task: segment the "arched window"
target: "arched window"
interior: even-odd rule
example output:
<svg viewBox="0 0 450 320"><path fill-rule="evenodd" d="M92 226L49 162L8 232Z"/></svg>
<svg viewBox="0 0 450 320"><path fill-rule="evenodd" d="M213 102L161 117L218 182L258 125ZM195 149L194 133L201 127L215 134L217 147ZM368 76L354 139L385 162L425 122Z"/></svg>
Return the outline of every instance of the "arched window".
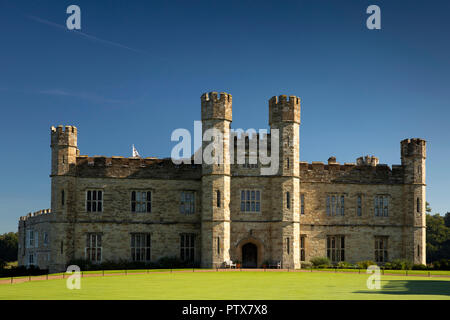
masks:
<svg viewBox="0 0 450 320"><path fill-rule="evenodd" d="M61 205L64 206L65 202L65 192L63 189L61 192Z"/></svg>

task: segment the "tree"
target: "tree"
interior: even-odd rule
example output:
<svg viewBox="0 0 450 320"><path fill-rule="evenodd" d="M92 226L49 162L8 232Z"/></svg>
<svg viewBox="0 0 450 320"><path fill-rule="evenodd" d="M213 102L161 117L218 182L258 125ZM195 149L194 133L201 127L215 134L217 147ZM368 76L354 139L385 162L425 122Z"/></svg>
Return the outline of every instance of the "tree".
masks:
<svg viewBox="0 0 450 320"><path fill-rule="evenodd" d="M427 231L426 229L427 259L430 263L431 262L442 259L448 259L450 256L450 228L447 227L444 220L444 217L438 214L431 215L427 213L426 217Z"/></svg>
<svg viewBox="0 0 450 320"><path fill-rule="evenodd" d="M444 217L444 219L446 227L450 228L450 212L447 212Z"/></svg>
<svg viewBox="0 0 450 320"><path fill-rule="evenodd" d="M430 203L428 202L426 202L426 212L431 214L432 210L430 206Z"/></svg>
<svg viewBox="0 0 450 320"><path fill-rule="evenodd" d="M7 261L5 262L13 261L17 261L18 253L18 233L9 232L2 235L0 235L0 260Z"/></svg>

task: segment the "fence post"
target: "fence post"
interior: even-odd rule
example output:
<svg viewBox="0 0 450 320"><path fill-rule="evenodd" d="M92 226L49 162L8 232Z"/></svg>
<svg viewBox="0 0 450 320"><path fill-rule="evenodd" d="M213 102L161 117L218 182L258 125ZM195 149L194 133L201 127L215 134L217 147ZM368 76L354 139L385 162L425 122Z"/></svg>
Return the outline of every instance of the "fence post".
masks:
<svg viewBox="0 0 450 320"><path fill-rule="evenodd" d="M313 271L312 265L310 269L311 271L312 273Z"/></svg>
<svg viewBox="0 0 450 320"><path fill-rule="evenodd" d="M62 277L64 280L65 277L65 273L62 273Z"/></svg>
<svg viewBox="0 0 450 320"><path fill-rule="evenodd" d="M432 276L430 275L430 271L428 271L428 277Z"/></svg>
<svg viewBox="0 0 450 320"><path fill-rule="evenodd" d="M358 270L360 275L360 268Z"/></svg>
<svg viewBox="0 0 450 320"><path fill-rule="evenodd" d="M406 276L408 276L408 270L404 270L406 271Z"/></svg>
<svg viewBox="0 0 450 320"><path fill-rule="evenodd" d="M31 275L29 275L29 281L31 281Z"/></svg>
<svg viewBox="0 0 450 320"><path fill-rule="evenodd" d="M46 275L46 280L48 280L48 272Z"/></svg>
<svg viewBox="0 0 450 320"><path fill-rule="evenodd" d="M127 269L125 269L125 273L127 276Z"/></svg>
<svg viewBox="0 0 450 320"><path fill-rule="evenodd" d="M11 284L13 284L13 277L11 277Z"/></svg>
<svg viewBox="0 0 450 320"><path fill-rule="evenodd" d="M106 275L105 274L104 270L102 270L102 276Z"/></svg>
<svg viewBox="0 0 450 320"><path fill-rule="evenodd" d="M84 272L83 271L81 273L83 279L84 275Z"/></svg>

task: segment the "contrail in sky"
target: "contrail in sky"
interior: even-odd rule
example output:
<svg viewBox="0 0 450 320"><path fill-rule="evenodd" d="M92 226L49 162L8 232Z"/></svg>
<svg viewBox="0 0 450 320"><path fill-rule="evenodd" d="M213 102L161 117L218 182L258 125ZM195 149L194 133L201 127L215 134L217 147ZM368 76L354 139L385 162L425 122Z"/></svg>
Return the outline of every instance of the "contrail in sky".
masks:
<svg viewBox="0 0 450 320"><path fill-rule="evenodd" d="M83 32L74 30L69 30L64 26L44 19L34 16L30 15L26 15L26 17L39 23L40 23L57 28L61 29L68 32L71 32L87 39L97 42L117 47L138 53L145 53L144 51L138 50L113 41L105 40Z"/></svg>

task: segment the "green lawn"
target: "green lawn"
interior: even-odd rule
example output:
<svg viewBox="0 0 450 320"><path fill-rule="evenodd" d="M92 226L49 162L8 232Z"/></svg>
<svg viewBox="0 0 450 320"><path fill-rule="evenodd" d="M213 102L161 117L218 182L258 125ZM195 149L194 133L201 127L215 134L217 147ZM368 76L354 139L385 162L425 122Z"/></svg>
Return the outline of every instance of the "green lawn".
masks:
<svg viewBox="0 0 450 320"><path fill-rule="evenodd" d="M368 275L364 274L289 272L231 272L155 273L140 275L94 277L81 278L81 290L67 290L66 285L66 280L47 280L27 282L15 284L0 284L0 299L201 299L344 299L450 299L450 278L434 278L411 276L381 276L381 290L370 290L365 286Z"/></svg>

